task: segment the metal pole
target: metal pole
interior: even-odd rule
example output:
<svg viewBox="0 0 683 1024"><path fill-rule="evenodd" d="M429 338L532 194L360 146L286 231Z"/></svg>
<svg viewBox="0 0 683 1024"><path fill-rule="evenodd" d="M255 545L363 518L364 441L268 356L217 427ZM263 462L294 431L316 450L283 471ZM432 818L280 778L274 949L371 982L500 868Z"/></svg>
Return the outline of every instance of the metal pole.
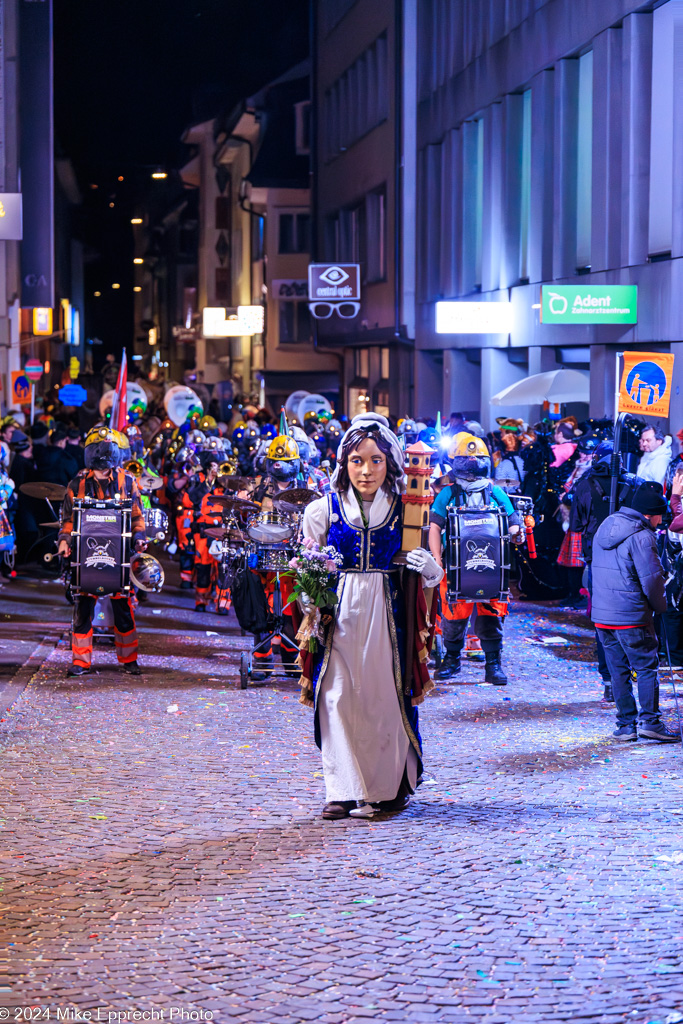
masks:
<svg viewBox="0 0 683 1024"><path fill-rule="evenodd" d="M622 413L617 416L614 435L614 444L610 467L611 482L610 495L610 515L616 511L620 470L620 447L622 430L625 414Z"/></svg>

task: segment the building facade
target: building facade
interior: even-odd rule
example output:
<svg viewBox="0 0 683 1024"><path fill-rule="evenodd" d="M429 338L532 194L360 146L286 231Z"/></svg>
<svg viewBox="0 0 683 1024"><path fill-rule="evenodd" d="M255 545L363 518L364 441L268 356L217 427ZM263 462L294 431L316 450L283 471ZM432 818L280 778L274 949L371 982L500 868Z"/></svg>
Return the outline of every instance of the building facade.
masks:
<svg viewBox="0 0 683 1024"><path fill-rule="evenodd" d="M277 410L292 390L324 391L335 403L338 390L338 359L332 352L316 350L308 311L305 288L310 252L310 215L308 115L310 107L309 64L297 66L228 113L190 127L182 138L194 151L180 173L186 188L197 191L198 233L196 263L196 315L185 318L192 331L178 325L177 336L193 348L197 375L209 387L231 383L234 394L248 396ZM203 311L208 308L230 318L241 307L259 307L263 312L263 327L258 333L224 337L216 337L204 327Z"/></svg>
<svg viewBox="0 0 683 1024"><path fill-rule="evenodd" d="M681 302L683 204L676 183L683 165L683 9L681 0L645 3L640 0L422 0L418 5L417 60L417 215L418 235L415 382L419 415L436 407L477 415L489 429L497 415L535 413L539 410L489 406L491 395L526 375L562 366L590 370L590 402L575 411L598 416L614 414L617 354L625 350L668 351L676 354L670 423L680 426L683 419L683 313ZM638 285L637 324L543 324L539 313L541 285ZM435 327L435 302L454 299L512 303L512 326L509 334L437 334Z"/></svg>
<svg viewBox="0 0 683 1024"><path fill-rule="evenodd" d="M316 322L318 344L340 352L341 402L349 416L368 409L405 416L414 404L413 383L415 248L414 176L415 154L415 80L416 0L316 0L314 7L314 192L312 205L315 227L314 262L361 264L361 301L359 314L347 320L335 315Z"/></svg>

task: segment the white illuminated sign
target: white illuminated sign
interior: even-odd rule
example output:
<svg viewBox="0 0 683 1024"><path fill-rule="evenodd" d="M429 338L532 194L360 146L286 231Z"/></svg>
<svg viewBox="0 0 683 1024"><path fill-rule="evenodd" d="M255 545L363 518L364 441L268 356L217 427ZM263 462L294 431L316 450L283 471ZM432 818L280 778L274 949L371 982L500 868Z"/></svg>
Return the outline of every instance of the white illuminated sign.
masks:
<svg viewBox="0 0 683 1024"><path fill-rule="evenodd" d="M479 334L509 334L512 328L512 305L508 302L496 302L442 301L436 303L436 332L446 334L474 333Z"/></svg>
<svg viewBox="0 0 683 1024"><path fill-rule="evenodd" d="M263 333L264 327L264 307L259 305L238 306L236 315L228 315L225 307L205 307L202 312L203 322L202 334L206 338L212 338L250 336Z"/></svg>

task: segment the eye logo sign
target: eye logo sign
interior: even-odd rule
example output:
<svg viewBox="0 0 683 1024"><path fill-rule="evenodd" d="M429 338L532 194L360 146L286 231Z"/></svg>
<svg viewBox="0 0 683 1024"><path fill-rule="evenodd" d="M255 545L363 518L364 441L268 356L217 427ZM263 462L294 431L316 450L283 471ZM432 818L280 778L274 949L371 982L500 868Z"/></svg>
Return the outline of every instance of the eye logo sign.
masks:
<svg viewBox="0 0 683 1024"><path fill-rule="evenodd" d="M332 266L322 273L320 275L320 279L330 285L339 286L349 279L349 274L340 267L336 266Z"/></svg>
<svg viewBox="0 0 683 1024"><path fill-rule="evenodd" d="M667 417L669 412L674 356L666 353L648 353L624 352L624 365L619 394L618 412L636 413L647 416Z"/></svg>

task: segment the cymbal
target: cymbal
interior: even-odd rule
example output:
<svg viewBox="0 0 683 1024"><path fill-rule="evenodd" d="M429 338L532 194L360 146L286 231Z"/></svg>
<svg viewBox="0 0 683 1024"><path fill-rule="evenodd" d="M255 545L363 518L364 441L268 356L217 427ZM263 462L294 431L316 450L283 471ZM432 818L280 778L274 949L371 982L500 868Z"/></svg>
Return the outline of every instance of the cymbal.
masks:
<svg viewBox="0 0 683 1024"><path fill-rule="evenodd" d="M163 487L163 478L150 475L143 473L141 477L137 480L139 490L146 492L147 491L151 491L159 489Z"/></svg>
<svg viewBox="0 0 683 1024"><path fill-rule="evenodd" d="M282 491L273 497L272 502L280 504L287 504L299 507L304 507L321 496L317 492L306 488L293 488Z"/></svg>
<svg viewBox="0 0 683 1024"><path fill-rule="evenodd" d="M244 543L246 539L240 530L227 530L221 526L217 526L215 527L207 527L203 530L207 537L214 539L223 539L225 538L232 542L239 543Z"/></svg>
<svg viewBox="0 0 683 1024"><path fill-rule="evenodd" d="M221 483L224 488L231 491L249 490L254 488L256 482L252 478L236 475L222 477Z"/></svg>
<svg viewBox="0 0 683 1024"><path fill-rule="evenodd" d="M49 482L30 482L22 485L19 489L21 493L34 498L52 501L60 501L64 499L66 492L66 487L61 485Z"/></svg>
<svg viewBox="0 0 683 1024"><path fill-rule="evenodd" d="M49 522L39 523L39 526L49 528L59 528L61 524L58 520L53 522Z"/></svg>
<svg viewBox="0 0 683 1024"><path fill-rule="evenodd" d="M253 502L246 499L242 499L235 496L223 495L212 495L211 500L222 507L227 511L241 514L259 510L259 506Z"/></svg>

